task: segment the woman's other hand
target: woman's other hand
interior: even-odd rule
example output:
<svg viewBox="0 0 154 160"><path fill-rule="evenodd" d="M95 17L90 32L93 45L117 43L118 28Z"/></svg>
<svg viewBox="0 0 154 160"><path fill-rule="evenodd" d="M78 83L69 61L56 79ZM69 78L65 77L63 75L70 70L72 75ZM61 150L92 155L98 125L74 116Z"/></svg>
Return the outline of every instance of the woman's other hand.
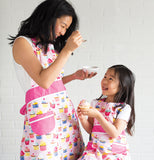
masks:
<svg viewBox="0 0 154 160"><path fill-rule="evenodd" d="M83 80L94 77L97 73L94 73L88 74L88 71L84 72L82 69L78 69L80 70L77 70L74 74L75 79Z"/></svg>

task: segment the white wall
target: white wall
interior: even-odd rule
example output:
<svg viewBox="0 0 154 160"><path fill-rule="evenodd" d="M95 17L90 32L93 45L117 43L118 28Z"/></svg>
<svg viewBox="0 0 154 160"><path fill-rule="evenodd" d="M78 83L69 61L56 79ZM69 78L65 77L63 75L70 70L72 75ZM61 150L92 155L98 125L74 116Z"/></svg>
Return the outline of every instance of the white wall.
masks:
<svg viewBox="0 0 154 160"><path fill-rule="evenodd" d="M101 93L100 84L101 78L108 67L114 64L120 63L126 65L135 73L136 77L135 97L136 99L136 131L134 136L129 138L132 160L152 160L154 156L154 115L153 117L154 109L153 103L154 91L153 83L154 81L154 25L154 0L106 0L69 0L76 9L80 18L80 30L83 36L88 41L74 52L74 56L71 57L65 67L65 73L68 74L73 72L84 65L96 65L100 67L99 73L95 78L83 81L75 81L66 85L69 94L75 106L76 107L81 99L85 98L90 101L94 98L98 97ZM21 20L23 20L29 16L35 7L42 0L28 0L24 1L18 0L1 0L0 3L0 82L0 160L18 160L19 158L20 142L22 134L23 122L23 117L19 113L20 108L24 103L24 94L18 83L13 66L11 48L8 44L7 38L9 34L13 35L17 33L17 29ZM87 135L82 129L85 142L87 142Z"/></svg>

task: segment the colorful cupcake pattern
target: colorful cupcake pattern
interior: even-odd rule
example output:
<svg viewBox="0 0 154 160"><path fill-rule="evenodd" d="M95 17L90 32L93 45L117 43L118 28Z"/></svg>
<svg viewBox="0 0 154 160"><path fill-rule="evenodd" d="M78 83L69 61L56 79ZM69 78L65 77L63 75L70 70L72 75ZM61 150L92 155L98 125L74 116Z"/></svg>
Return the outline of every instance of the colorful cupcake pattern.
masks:
<svg viewBox="0 0 154 160"><path fill-rule="evenodd" d="M25 115L24 128L24 132L21 144L20 160L30 159L31 160L57 160L55 159L75 160L81 155L84 148L84 145L81 133L80 134L79 124L77 118L76 112L73 105L65 90L59 92L46 95L30 101L27 105L27 114ZM40 45L36 47L35 42L33 44L34 52L37 57L40 61L43 67L45 68L52 64L57 57L57 53L53 50L53 44L49 45L48 51L45 55ZM53 113L53 117L55 121L55 127L49 132L39 135L34 129L35 125L32 125L31 119L33 119L33 122L39 122L39 127L45 127L40 123L44 121L48 122L49 115L45 119L44 115L51 112ZM63 76L63 70L58 76L55 82L60 81ZM32 88L35 92L35 87L39 86L31 79ZM48 127L47 123L42 123ZM41 119L37 119L38 116ZM38 93L33 92L37 95Z"/></svg>
<svg viewBox="0 0 154 160"><path fill-rule="evenodd" d="M119 138L113 138L108 135L103 129L99 123L95 118L92 132L91 137L92 135L92 140L90 141L89 142L83 153L83 155L78 159L80 160L89 159L93 160L91 159L97 160L95 159L104 160L112 160L110 159L118 160L127 159L129 160L129 151L126 136L124 131L117 137ZM95 106L96 109L104 116L106 120L112 123L113 123L117 115L118 114L123 110L121 109L125 106L121 103L107 103L102 99L103 100L98 100Z"/></svg>

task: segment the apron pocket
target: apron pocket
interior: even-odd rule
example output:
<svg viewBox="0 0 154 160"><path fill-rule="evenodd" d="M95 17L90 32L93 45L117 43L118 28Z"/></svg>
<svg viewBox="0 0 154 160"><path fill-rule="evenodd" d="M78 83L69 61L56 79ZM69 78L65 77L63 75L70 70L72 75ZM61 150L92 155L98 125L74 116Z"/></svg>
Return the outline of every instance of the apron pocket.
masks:
<svg viewBox="0 0 154 160"><path fill-rule="evenodd" d="M37 134L39 135L43 135L48 133L52 131L55 127L55 124L54 113L52 111L42 114L38 115L35 117L29 119L29 123L31 124L32 131Z"/></svg>
<svg viewBox="0 0 154 160"><path fill-rule="evenodd" d="M122 144L114 143L112 145L112 151L113 153L122 154L126 152L127 150L126 146Z"/></svg>

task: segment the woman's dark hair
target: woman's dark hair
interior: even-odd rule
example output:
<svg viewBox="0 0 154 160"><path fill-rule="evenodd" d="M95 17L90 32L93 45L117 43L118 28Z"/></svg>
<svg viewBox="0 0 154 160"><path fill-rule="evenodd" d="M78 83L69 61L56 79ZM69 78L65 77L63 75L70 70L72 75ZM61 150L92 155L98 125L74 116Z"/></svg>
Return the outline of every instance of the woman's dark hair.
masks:
<svg viewBox="0 0 154 160"><path fill-rule="evenodd" d="M119 90L115 97L114 101L117 103L123 102L121 103L129 104L131 108L131 112L129 122L128 120L127 130L128 134L132 135L133 133L132 129L133 129L135 121L135 117L134 100L134 93L135 77L133 73L132 73L130 69L123 65L114 65L107 69L113 69L114 71L116 76L118 76L119 82ZM101 99L103 95L102 95L97 99Z"/></svg>
<svg viewBox="0 0 154 160"><path fill-rule="evenodd" d="M21 22L21 26L20 27L17 35L15 36L10 36L8 39L12 41L8 44L13 44L15 39L20 36L25 36L31 38L35 38L39 39L39 42L36 43L39 44L39 43L43 45L46 53L49 42L50 43L54 44L55 49L59 52L61 51L61 50L64 46L68 37L70 36L72 32L78 28L78 19L74 9L71 4L70 4L65 0L46 0L37 6L37 7L33 12L30 17L25 20ZM55 38L55 27L56 19L61 17L62 16L71 16L72 18L72 22L70 26L67 30L64 36L61 36L56 39ZM53 41L51 41L50 34L51 28L52 26Z"/></svg>

